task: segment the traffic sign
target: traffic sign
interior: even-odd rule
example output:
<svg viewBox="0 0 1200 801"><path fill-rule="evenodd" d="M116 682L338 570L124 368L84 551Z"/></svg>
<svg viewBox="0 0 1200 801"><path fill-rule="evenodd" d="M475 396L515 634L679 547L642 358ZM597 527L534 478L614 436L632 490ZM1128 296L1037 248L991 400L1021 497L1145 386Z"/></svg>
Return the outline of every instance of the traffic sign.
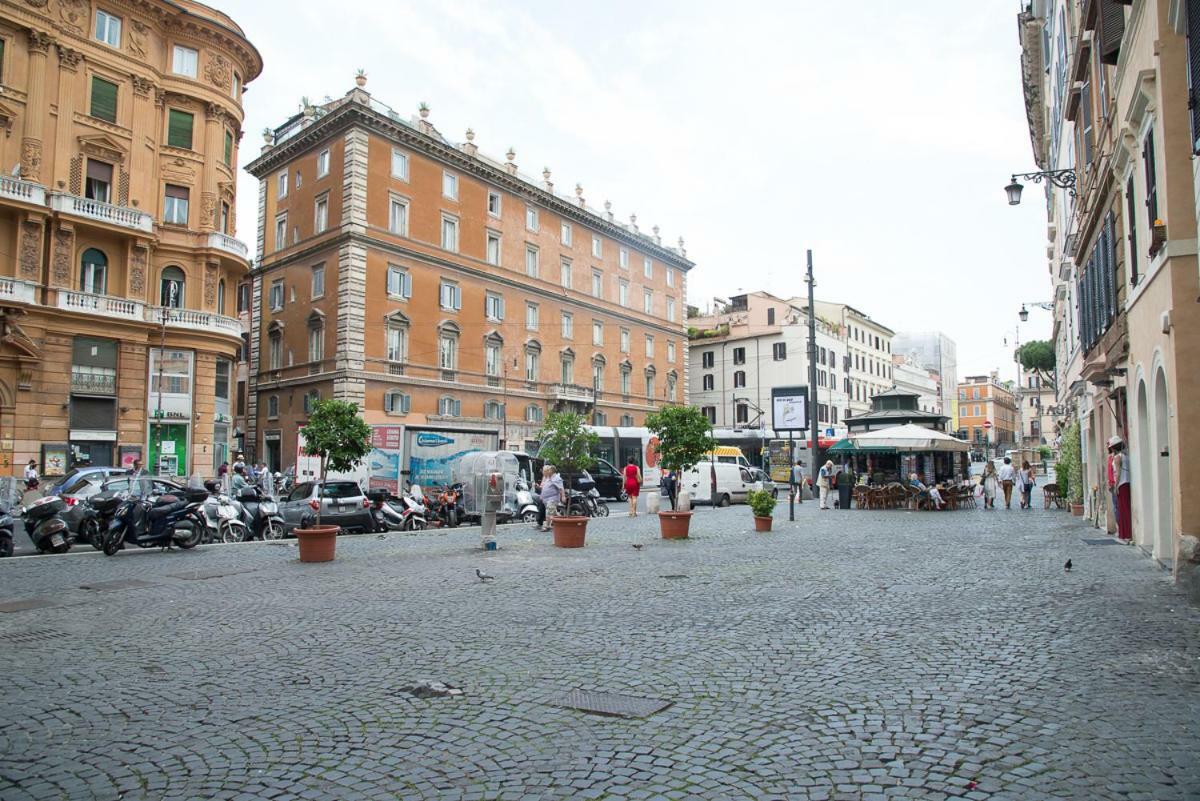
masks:
<svg viewBox="0 0 1200 801"><path fill-rule="evenodd" d="M992 422L990 420L983 422L983 427L986 429L991 429L993 426Z"/></svg>

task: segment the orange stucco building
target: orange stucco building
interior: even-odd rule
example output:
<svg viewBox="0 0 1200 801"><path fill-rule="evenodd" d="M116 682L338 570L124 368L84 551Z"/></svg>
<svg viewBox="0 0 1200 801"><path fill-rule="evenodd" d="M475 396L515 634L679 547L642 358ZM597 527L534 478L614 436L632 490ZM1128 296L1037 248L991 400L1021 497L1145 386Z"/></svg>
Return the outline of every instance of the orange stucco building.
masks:
<svg viewBox="0 0 1200 801"><path fill-rule="evenodd" d="M236 287L249 271L248 248L234 237L236 171L242 120L241 91L262 70L260 56L231 18L190 0L95 4L82 0L0 4L0 167L0 248L6 257L0 263L0 452L5 474L16 474L31 457L50 476L84 460L98 465L140 458L174 473L212 472L233 439L231 398L242 329L233 313Z"/></svg>
<svg viewBox="0 0 1200 801"><path fill-rule="evenodd" d="M357 403L370 424L490 433L507 447L531 447L547 411L571 408L607 425L642 425L647 412L667 402L684 402L687 339L684 321L687 275L692 266L682 249L663 245L660 237L587 206L578 185L573 197L556 192L548 169L540 182L519 173L512 150L503 163L480 154L468 130L466 143L450 143L428 120L428 108L417 118L404 117L373 98L361 85L339 100L306 110L266 136L262 154L246 168L261 181L258 246L262 262L254 277L250 410L254 448L272 468L287 468L294 460L297 434L313 398L341 398Z"/></svg>
<svg viewBox="0 0 1200 801"><path fill-rule="evenodd" d="M982 450L986 444L1001 450L1015 447L1019 437L1020 425L1018 405L1013 391L999 382L997 375L993 374L986 376L967 376L958 386L958 408L959 430L965 431L967 439ZM991 423L990 429L984 425L987 421Z"/></svg>

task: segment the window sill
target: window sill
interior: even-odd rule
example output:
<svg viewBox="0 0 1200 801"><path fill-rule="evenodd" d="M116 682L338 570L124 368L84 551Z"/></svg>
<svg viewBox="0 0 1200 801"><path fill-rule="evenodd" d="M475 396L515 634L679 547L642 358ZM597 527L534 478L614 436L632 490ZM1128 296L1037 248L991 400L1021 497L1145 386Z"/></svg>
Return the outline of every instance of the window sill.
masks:
<svg viewBox="0 0 1200 801"><path fill-rule="evenodd" d="M399 295L397 294L388 293L386 299L399 302L405 302L409 300L408 296Z"/></svg>
<svg viewBox="0 0 1200 801"><path fill-rule="evenodd" d="M314 301L317 300L325 298L323 293L320 294L315 294L311 296L310 300Z"/></svg>

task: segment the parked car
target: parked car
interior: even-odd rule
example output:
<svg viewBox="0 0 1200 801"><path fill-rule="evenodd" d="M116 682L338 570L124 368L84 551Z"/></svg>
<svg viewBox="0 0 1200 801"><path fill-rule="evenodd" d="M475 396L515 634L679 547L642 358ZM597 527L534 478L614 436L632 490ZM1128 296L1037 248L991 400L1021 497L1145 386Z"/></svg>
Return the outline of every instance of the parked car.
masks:
<svg viewBox="0 0 1200 801"><path fill-rule="evenodd" d="M62 516L72 532L78 532L78 526L84 516L83 501L91 502L100 498L108 498L130 489L131 479L127 474L100 479L97 473L82 479L71 487L67 488L60 494L67 506ZM168 480L143 476L139 481L152 480L152 495L173 494L183 493L184 485Z"/></svg>
<svg viewBox="0 0 1200 801"><path fill-rule="evenodd" d="M319 481L305 481L295 486L279 504L279 511L283 517L285 531L290 534L293 530L307 523L306 518L316 516L315 504L319 501L321 508L321 525L336 525L348 533L366 533L372 530L373 522L369 507L369 501L357 483L349 481L327 481L324 485Z"/></svg>
<svg viewBox="0 0 1200 801"><path fill-rule="evenodd" d="M764 490L770 493L773 498L778 498L778 487L772 479L766 472L759 468L751 467L749 470L751 476L754 480L754 490Z"/></svg>
<svg viewBox="0 0 1200 801"><path fill-rule="evenodd" d="M115 467L79 467L69 470L64 476L45 482L44 495L57 495L82 486L81 482L99 483L111 477L127 474L127 469Z"/></svg>
<svg viewBox="0 0 1200 801"><path fill-rule="evenodd" d="M595 483L595 487L601 498L621 500L626 500L623 475L611 463L603 459L597 459L595 464L589 472Z"/></svg>
<svg viewBox="0 0 1200 801"><path fill-rule="evenodd" d="M748 469L735 464L716 462L701 462L688 471L682 474L681 488L687 488L691 495L692 502L728 506L732 503L744 502L749 491L754 488L754 482ZM714 496L711 476L716 475L716 491Z"/></svg>

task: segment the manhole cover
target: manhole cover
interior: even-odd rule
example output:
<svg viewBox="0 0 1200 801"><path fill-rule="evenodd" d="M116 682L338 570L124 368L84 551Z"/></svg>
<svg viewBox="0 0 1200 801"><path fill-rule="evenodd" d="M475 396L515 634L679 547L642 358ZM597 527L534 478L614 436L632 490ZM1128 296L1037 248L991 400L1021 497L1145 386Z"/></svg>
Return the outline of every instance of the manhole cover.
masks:
<svg viewBox="0 0 1200 801"><path fill-rule="evenodd" d="M647 717L671 706L672 702L654 699L630 696L613 693L578 690L573 690L549 701L552 705L575 709L591 714L614 717L635 718Z"/></svg>
<svg viewBox="0 0 1200 801"><path fill-rule="evenodd" d="M140 588L145 587L155 586L155 583L136 579L129 579L125 580L117 580L91 583L79 586L82 590L105 591Z"/></svg>
<svg viewBox="0 0 1200 801"><path fill-rule="evenodd" d="M51 630L29 630L25 631L12 632L4 634L0 634L0 641L6 642L18 645L29 644L34 644L68 637L67 633Z"/></svg>
<svg viewBox="0 0 1200 801"><path fill-rule="evenodd" d="M31 598L4 602L0 602L0 613L7 613L53 607L58 605L56 600L45 598Z"/></svg>
<svg viewBox="0 0 1200 801"><path fill-rule="evenodd" d="M226 568L224 569L215 569L190 571L178 574L170 574L170 577L188 581L192 581L207 580L253 572L256 572L252 569L246 569Z"/></svg>
<svg viewBox="0 0 1200 801"><path fill-rule="evenodd" d="M686 575L682 574L670 574L660 576L661 579L676 580L685 579L690 578Z"/></svg>
<svg viewBox="0 0 1200 801"><path fill-rule="evenodd" d="M392 694L409 694L418 698L458 697L464 694L462 689L439 682L423 680L411 685L402 686Z"/></svg>
<svg viewBox="0 0 1200 801"><path fill-rule="evenodd" d="M1118 544L1117 540L1110 538L1085 538L1081 540L1085 544L1099 546L1113 545Z"/></svg>

